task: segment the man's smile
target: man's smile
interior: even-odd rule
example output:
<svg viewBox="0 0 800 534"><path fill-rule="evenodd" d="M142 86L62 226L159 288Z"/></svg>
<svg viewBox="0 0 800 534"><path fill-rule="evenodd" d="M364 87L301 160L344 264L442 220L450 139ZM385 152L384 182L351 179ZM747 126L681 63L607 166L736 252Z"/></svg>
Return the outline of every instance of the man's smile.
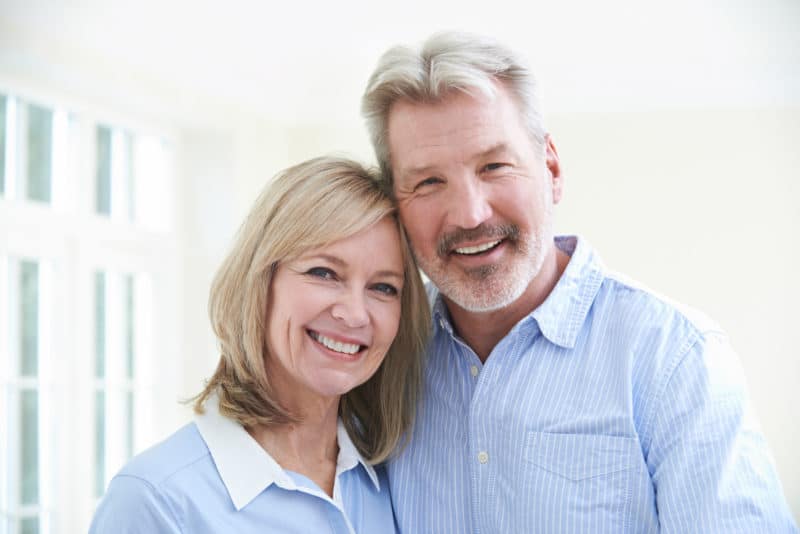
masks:
<svg viewBox="0 0 800 534"><path fill-rule="evenodd" d="M504 240L500 239L476 245L460 247L455 248L453 251L454 253L464 255L474 255L479 254L494 248Z"/></svg>

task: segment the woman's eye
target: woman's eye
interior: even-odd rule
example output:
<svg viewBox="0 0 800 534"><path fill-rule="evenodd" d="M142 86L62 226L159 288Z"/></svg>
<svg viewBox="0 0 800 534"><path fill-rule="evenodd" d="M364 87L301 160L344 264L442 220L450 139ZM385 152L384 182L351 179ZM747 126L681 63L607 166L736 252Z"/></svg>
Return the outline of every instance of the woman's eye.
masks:
<svg viewBox="0 0 800 534"><path fill-rule="evenodd" d="M386 283L379 283L372 286L372 289L387 296L397 296L399 293L398 289L394 286L390 284Z"/></svg>
<svg viewBox="0 0 800 534"><path fill-rule="evenodd" d="M336 273L332 270L328 268L322 267L314 267L308 270L307 270L305 274L318 278L326 280L333 280L337 279Z"/></svg>

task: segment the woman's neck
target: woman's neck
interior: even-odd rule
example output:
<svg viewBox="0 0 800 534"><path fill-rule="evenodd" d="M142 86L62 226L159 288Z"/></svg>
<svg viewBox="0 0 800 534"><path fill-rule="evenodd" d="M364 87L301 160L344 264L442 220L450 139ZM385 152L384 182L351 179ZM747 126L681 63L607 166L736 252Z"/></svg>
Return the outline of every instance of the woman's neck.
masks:
<svg viewBox="0 0 800 534"><path fill-rule="evenodd" d="M247 429L250 434L276 461L282 468L302 474L312 480L328 495L332 497L339 448L337 439L338 399L333 405L308 407L300 411L291 411L300 416L301 422L271 427L253 427Z"/></svg>

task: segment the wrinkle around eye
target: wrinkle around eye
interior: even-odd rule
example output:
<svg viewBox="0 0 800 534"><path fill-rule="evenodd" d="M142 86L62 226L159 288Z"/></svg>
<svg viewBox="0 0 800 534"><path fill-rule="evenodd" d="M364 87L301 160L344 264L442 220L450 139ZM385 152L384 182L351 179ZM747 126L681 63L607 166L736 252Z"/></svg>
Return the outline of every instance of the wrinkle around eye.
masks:
<svg viewBox="0 0 800 534"><path fill-rule="evenodd" d="M435 190L438 190L441 186L445 184L444 180L438 177L429 177L424 179L417 182L413 189L413 194L425 195Z"/></svg>

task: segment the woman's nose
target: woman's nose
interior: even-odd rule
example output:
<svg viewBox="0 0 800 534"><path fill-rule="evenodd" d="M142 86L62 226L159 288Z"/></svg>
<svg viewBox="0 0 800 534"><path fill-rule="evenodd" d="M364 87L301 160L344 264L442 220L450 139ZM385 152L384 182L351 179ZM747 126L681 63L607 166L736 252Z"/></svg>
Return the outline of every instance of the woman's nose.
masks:
<svg viewBox="0 0 800 534"><path fill-rule="evenodd" d="M335 319L343 321L345 325L351 328L356 328L364 326L369 323L369 316L364 298L362 293L357 291L343 293L342 295L334 305L332 309L332 314Z"/></svg>

